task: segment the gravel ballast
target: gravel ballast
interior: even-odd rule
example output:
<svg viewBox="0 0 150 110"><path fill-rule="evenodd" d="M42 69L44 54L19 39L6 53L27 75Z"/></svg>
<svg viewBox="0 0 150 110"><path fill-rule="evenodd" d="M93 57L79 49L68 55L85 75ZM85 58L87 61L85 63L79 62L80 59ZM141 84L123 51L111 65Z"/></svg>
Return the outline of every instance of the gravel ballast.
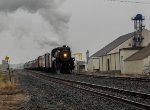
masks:
<svg viewBox="0 0 150 110"><path fill-rule="evenodd" d="M99 84L100 85L112 87L122 89L133 91L139 92L146 93L150 94L150 82L138 81L129 80L121 79L110 78L98 77L88 76L82 75L70 74L72 75L66 74L55 74L53 75L49 73L45 73L52 76L66 79L75 80L86 82L95 84Z"/></svg>
<svg viewBox="0 0 150 110"><path fill-rule="evenodd" d="M87 92L80 90L76 89L66 86L52 82L39 78L33 76L28 72L18 71L20 72L16 72L17 76L18 76L18 80L23 88L25 88L25 89L30 97L30 99L28 103L26 103L22 109L23 110L137 110L137 109L113 100L105 98L100 96L96 96Z"/></svg>

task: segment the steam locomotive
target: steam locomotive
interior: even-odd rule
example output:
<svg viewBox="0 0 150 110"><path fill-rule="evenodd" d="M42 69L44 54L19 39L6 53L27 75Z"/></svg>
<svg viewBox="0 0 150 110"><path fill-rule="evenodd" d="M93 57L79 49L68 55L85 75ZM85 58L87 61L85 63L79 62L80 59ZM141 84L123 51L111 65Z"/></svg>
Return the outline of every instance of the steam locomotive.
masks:
<svg viewBox="0 0 150 110"><path fill-rule="evenodd" d="M36 59L32 61L30 61L24 64L24 69L34 70L45 71L50 71L55 72L59 74L60 73L72 73L72 70L73 72L75 66L74 65L74 61L75 59L71 56L71 52L70 47L69 47L65 45L61 46L63 47L58 47L53 49L51 52L52 53L47 53L42 56L40 56Z"/></svg>

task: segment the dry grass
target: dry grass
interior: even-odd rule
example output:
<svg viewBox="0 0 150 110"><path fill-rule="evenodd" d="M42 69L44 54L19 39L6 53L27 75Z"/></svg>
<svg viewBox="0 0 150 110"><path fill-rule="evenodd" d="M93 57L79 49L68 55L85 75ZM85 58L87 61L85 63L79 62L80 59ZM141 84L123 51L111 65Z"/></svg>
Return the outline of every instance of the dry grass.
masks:
<svg viewBox="0 0 150 110"><path fill-rule="evenodd" d="M18 83L16 81L14 76L12 74L12 81L8 81L10 80L9 78L9 74L7 73L3 73L5 74L0 74L0 110L19 110L21 106L22 108L23 104L28 102L30 97L26 95L25 91L22 89L18 87Z"/></svg>
<svg viewBox="0 0 150 110"><path fill-rule="evenodd" d="M10 90L18 88L17 87L17 83L12 79L12 81L9 81L9 79L8 75L5 75L0 72L0 90Z"/></svg>
<svg viewBox="0 0 150 110"><path fill-rule="evenodd" d="M7 90L12 90L17 88L17 86L16 82L12 81L11 82L9 81L1 81L0 84L0 89Z"/></svg>
<svg viewBox="0 0 150 110"><path fill-rule="evenodd" d="M4 80L3 79L2 72L0 70L0 81Z"/></svg>

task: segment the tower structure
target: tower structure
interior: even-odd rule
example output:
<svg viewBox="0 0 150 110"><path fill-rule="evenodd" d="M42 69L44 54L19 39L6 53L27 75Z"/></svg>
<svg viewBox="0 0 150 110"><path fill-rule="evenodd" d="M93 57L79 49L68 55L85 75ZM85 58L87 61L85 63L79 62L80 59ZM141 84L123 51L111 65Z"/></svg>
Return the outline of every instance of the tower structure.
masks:
<svg viewBox="0 0 150 110"><path fill-rule="evenodd" d="M88 65L89 55L89 50L86 51L86 57L87 63Z"/></svg>
<svg viewBox="0 0 150 110"><path fill-rule="evenodd" d="M132 46L135 47L141 47L142 45L143 38L142 35L142 31L145 26L143 24L144 19L145 21L145 17L141 14L137 14L136 16L131 19L134 21L134 31L133 44Z"/></svg>

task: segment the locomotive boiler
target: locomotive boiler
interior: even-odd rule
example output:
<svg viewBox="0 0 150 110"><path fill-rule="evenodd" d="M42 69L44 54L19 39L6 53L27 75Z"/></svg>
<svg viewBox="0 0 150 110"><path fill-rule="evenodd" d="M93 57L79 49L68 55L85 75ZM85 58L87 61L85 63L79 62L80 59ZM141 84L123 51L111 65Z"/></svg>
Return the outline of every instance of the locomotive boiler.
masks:
<svg viewBox="0 0 150 110"><path fill-rule="evenodd" d="M71 57L71 52L70 47L69 47L65 45L61 47L58 47L52 50L51 55L52 53L52 67L54 68L57 73L72 73L72 71L74 68L74 58Z"/></svg>

